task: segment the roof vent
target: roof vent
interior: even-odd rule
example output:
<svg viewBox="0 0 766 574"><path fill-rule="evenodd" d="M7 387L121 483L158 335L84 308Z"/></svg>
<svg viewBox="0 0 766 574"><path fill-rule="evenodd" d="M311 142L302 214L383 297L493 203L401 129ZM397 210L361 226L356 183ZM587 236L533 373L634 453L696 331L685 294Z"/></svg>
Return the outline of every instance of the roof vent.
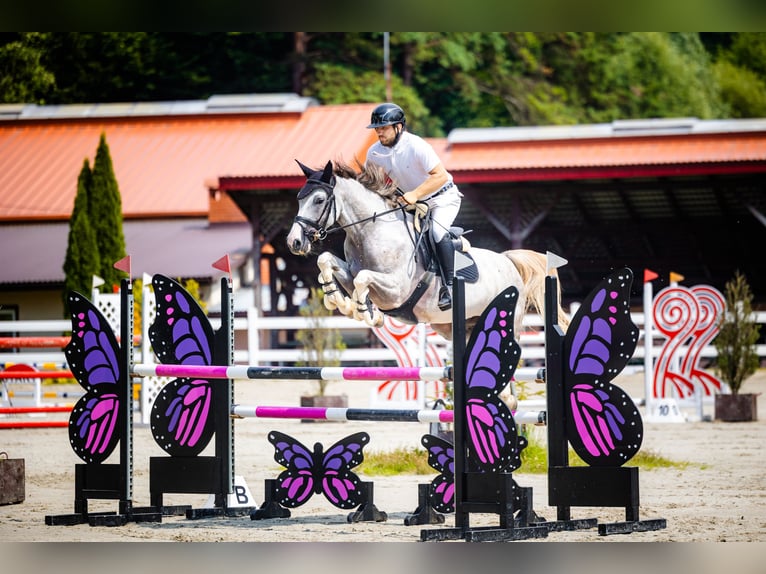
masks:
<svg viewBox="0 0 766 574"><path fill-rule="evenodd" d="M650 135L673 134L684 134L691 133L699 120L694 117L689 117L685 118L659 119L619 120L612 121L612 127L614 135Z"/></svg>

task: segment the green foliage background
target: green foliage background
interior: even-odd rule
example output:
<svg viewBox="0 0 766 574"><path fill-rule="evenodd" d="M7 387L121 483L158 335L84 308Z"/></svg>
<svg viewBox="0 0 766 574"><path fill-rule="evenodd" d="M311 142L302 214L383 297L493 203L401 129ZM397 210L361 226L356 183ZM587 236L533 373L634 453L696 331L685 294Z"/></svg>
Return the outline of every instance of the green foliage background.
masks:
<svg viewBox="0 0 766 574"><path fill-rule="evenodd" d="M458 127L514 126L587 123L658 117L741 118L766 116L766 34L761 32L620 32L391 32L390 37L391 86L393 98L405 108L412 130L424 136L441 136ZM293 92L317 98L322 104L384 101L383 32L0 32L0 103L59 104L97 102L165 101L206 98L214 94Z"/></svg>

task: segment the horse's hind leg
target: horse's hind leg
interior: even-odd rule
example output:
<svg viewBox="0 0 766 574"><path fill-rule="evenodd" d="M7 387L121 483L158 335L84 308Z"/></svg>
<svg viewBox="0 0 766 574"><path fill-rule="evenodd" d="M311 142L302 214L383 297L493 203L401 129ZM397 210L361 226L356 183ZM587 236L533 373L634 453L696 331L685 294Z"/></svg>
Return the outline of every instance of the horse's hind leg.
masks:
<svg viewBox="0 0 766 574"><path fill-rule="evenodd" d="M318 256L317 262L320 272L318 279L325 294L324 299L324 304L327 309L332 310L337 308L343 315L352 317L355 306L351 299L342 292L336 281L340 282L341 286L350 294L353 289L353 278L346 262L329 252L324 252Z"/></svg>
<svg viewBox="0 0 766 574"><path fill-rule="evenodd" d="M399 294L401 287L398 276L392 274L375 272L365 269L356 274L353 281L354 287L352 298L356 305L353 315L355 319L362 321L371 326L378 327L383 324L383 315L377 307L373 305L369 298L370 286L373 286L379 299L395 301Z"/></svg>

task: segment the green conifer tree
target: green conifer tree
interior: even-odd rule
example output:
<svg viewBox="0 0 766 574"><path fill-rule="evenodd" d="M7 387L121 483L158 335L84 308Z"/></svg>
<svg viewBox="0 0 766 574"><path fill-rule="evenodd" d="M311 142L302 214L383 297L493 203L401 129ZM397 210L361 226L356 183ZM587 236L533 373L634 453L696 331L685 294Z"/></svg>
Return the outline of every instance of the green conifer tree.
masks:
<svg viewBox="0 0 766 574"><path fill-rule="evenodd" d="M65 275L65 282L63 297L65 316L68 316L68 308L67 299L69 291L76 291L89 297L92 284L92 275L100 273L100 256L96 245L95 234L90 222L89 207L92 182L92 174L87 157L78 178L77 191L70 220L67 249L63 268Z"/></svg>
<svg viewBox="0 0 766 574"><path fill-rule="evenodd" d="M96 236L96 243L100 256L100 270L98 274L106 282L102 287L103 292L112 292L114 287L119 285L120 280L125 276L124 272L118 270L113 267L114 263L126 256L126 250L123 229L121 198L105 134L102 132L96 155L92 175L92 192L90 196L89 208L90 220Z"/></svg>

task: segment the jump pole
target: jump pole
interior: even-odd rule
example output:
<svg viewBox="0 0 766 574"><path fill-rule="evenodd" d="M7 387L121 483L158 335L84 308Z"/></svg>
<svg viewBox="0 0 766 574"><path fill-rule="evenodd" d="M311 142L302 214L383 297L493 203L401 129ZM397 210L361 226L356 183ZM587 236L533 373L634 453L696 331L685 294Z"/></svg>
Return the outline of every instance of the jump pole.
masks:
<svg viewBox="0 0 766 574"><path fill-rule="evenodd" d="M26 372L17 372L13 371L7 372L0 372L0 380L9 379L31 379L29 380L38 379L75 378L71 371L65 371L48 371Z"/></svg>
<svg viewBox="0 0 766 574"><path fill-rule="evenodd" d="M324 420L333 421L376 421L399 422L439 423L454 423L454 410L421 410L340 408L316 407L251 406L247 405L234 405L231 410L231 417L236 418L265 418L288 419ZM546 421L546 415L545 411L514 412L514 420L518 423L523 424L544 425Z"/></svg>
<svg viewBox="0 0 766 574"><path fill-rule="evenodd" d="M32 428L38 428L69 427L69 421L13 421L11 422L0 422L0 430L9 429Z"/></svg>
<svg viewBox="0 0 766 574"><path fill-rule="evenodd" d="M60 421L40 420L35 421L25 420L15 420L11 421L0 421L0 430L7 429L35 428L69 427L69 420ZM0 407L0 415L32 414L39 413L70 413L72 410L72 404L67 406L24 407Z"/></svg>
<svg viewBox="0 0 766 574"><path fill-rule="evenodd" d="M39 413L71 413L73 406L71 405L65 405L55 406L32 407L0 407L0 414L5 415Z"/></svg>
<svg viewBox="0 0 766 574"><path fill-rule="evenodd" d="M276 367L244 366L215 366L156 364L135 364L132 372L138 376L183 377L206 379L225 379L242 380L246 379L265 380L288 380L292 379L309 380L383 381L389 380L418 381L452 380L452 367Z"/></svg>

